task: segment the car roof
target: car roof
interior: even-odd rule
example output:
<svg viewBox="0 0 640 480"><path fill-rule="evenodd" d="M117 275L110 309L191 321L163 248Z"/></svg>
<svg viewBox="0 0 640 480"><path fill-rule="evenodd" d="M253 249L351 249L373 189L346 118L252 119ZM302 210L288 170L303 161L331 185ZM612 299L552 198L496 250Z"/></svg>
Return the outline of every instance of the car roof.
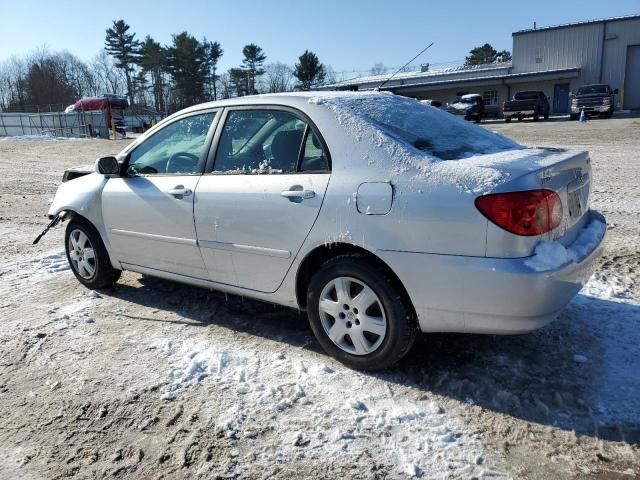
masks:
<svg viewBox="0 0 640 480"><path fill-rule="evenodd" d="M179 113L187 113L200 110L213 108L237 106L264 105L277 105L298 107L302 104L309 103L309 100L315 97L322 96L340 97L352 95L358 92L334 92L307 91L303 92L293 92L269 94L252 95L208 102L192 106L180 111Z"/></svg>

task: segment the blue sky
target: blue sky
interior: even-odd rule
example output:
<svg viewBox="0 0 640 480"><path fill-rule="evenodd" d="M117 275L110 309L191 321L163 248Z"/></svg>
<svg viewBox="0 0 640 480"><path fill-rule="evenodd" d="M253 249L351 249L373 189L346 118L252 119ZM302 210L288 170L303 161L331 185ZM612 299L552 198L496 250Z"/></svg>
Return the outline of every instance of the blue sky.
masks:
<svg viewBox="0 0 640 480"><path fill-rule="evenodd" d="M511 32L532 27L534 20L540 26L636 13L640 13L640 0L532 1L420 1L416 0L394 1L387 0L353 1L322 0L313 2L296 2L280 0L210 1L169 0L112 2L21 0L0 0L0 62L14 55L22 55L46 44L53 51L66 49L85 60L93 58L103 46L105 30L113 19L124 19L141 40L147 33L162 43L169 43L173 34L186 30L199 38L219 41L225 51L220 66L224 69L240 64L242 47L251 41L261 46L270 60L292 64L305 49L313 50L324 63L331 65L335 71L367 70L379 61L389 67L402 65L431 41L435 45L415 63L429 62L433 65L461 63L472 47L488 42L499 50L511 48Z"/></svg>

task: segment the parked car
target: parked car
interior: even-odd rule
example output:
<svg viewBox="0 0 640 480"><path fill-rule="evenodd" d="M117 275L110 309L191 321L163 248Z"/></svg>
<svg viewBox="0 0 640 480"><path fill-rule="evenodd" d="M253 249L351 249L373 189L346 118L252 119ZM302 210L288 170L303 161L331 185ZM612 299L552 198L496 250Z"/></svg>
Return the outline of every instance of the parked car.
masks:
<svg viewBox="0 0 640 480"><path fill-rule="evenodd" d="M408 352L418 332L460 332L513 334L531 331L551 322L590 277L601 250L606 227L603 217L590 209L591 162L586 151L524 148L508 138L464 122L444 112L389 93L309 92L235 98L195 106L174 114L146 132L117 155L97 159L95 171L61 183L49 210L51 225L66 220L65 246L71 270L79 282L91 289L109 288L124 269L305 310L321 347L346 365L361 369L381 369L394 363Z"/></svg>
<svg viewBox="0 0 640 480"><path fill-rule="evenodd" d="M550 107L548 99L544 92L538 91L525 91L514 94L513 99L503 103L503 114L504 118L507 123L516 118L521 122L524 118L531 117L537 122L542 116L545 120L549 118Z"/></svg>
<svg viewBox="0 0 640 480"><path fill-rule="evenodd" d="M595 84L593 85L587 85L579 88L576 94L572 96L571 103L571 110L570 117L573 121L578 119L582 111L588 116L598 115L602 118L609 118L613 115L615 102L614 97L618 93L618 89L613 90L609 85L603 84Z"/></svg>

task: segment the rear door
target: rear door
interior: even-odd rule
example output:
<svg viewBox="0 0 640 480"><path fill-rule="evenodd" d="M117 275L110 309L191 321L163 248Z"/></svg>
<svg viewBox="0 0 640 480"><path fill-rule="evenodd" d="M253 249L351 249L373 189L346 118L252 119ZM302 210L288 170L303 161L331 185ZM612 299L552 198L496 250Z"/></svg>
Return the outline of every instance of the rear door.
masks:
<svg viewBox="0 0 640 480"><path fill-rule="evenodd" d="M305 116L294 110L275 107L233 108L225 111L222 128L217 134L217 147L211 155L209 172L202 177L196 190L194 213L199 246L211 279L217 282L264 292L273 292L278 288L312 227L319 213L330 176L330 159L326 147L317 130Z"/></svg>
<svg viewBox="0 0 640 480"><path fill-rule="evenodd" d="M163 127L127 154L127 172L123 177L109 179L102 195L103 215L113 253L118 260L130 268L143 267L200 278L208 278L208 273L198 249L193 214L194 193L205 166L208 150L213 134L216 112L212 111L181 117Z"/></svg>

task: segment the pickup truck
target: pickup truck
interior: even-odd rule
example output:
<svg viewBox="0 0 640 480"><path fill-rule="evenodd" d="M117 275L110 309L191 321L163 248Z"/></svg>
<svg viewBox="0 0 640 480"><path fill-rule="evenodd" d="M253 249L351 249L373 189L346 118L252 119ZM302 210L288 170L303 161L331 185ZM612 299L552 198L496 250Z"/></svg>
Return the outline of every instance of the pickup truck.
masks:
<svg viewBox="0 0 640 480"><path fill-rule="evenodd" d="M465 120L472 120L478 123L485 114L485 105L481 94L467 94L454 101L447 104L446 111L455 115L464 115Z"/></svg>
<svg viewBox="0 0 640 480"><path fill-rule="evenodd" d="M503 103L503 115L506 122L510 122L514 117L521 121L526 117L533 117L534 121L538 121L542 117L547 120L549 116L550 106L547 97L544 92L538 91L525 91L514 94L513 99Z"/></svg>
<svg viewBox="0 0 640 480"><path fill-rule="evenodd" d="M605 84L594 84L580 87L575 95L572 96L570 118L577 121L583 109L587 116L595 115L605 118L610 118L614 110L614 95L618 94L618 89L612 90L610 86Z"/></svg>

